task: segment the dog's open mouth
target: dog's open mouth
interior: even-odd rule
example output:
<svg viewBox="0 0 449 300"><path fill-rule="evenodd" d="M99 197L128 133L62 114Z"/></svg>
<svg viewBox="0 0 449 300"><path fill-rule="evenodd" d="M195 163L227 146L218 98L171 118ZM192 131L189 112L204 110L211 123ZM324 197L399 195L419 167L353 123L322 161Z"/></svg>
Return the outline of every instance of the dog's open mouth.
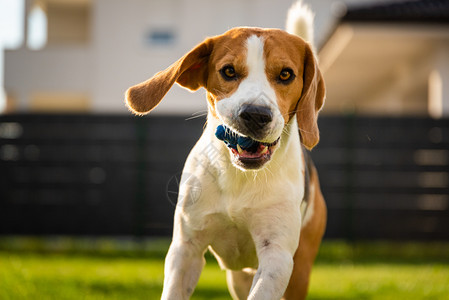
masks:
<svg viewBox="0 0 449 300"><path fill-rule="evenodd" d="M240 135L223 125L218 126L215 134L217 138L223 141L231 151L232 155L233 163L244 169L258 169L270 160L275 148L278 143L280 138L271 143L266 143L254 140L249 137Z"/></svg>

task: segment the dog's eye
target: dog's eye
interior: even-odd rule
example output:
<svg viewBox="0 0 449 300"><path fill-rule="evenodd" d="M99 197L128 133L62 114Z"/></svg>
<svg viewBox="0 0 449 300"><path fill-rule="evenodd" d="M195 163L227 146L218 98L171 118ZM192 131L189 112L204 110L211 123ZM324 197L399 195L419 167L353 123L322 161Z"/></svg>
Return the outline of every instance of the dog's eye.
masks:
<svg viewBox="0 0 449 300"><path fill-rule="evenodd" d="M235 67L229 66L224 66L220 71L221 74L224 79L228 81L233 80L234 80L237 78L237 74L234 68Z"/></svg>
<svg viewBox="0 0 449 300"><path fill-rule="evenodd" d="M281 83L287 83L294 79L294 75L292 70L288 68L284 68L280 73L278 78Z"/></svg>

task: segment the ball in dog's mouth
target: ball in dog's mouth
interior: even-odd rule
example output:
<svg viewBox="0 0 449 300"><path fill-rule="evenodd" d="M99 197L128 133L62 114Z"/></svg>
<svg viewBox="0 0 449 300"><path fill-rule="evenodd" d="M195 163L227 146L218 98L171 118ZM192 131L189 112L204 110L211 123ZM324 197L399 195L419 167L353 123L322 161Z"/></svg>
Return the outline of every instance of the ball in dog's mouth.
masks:
<svg viewBox="0 0 449 300"><path fill-rule="evenodd" d="M223 125L218 126L215 134L217 138L223 141L231 151L231 158L233 163L238 167L247 170L253 170L261 168L266 163L270 160L273 153L280 139L280 138L271 143L260 142L249 137L240 135Z"/></svg>

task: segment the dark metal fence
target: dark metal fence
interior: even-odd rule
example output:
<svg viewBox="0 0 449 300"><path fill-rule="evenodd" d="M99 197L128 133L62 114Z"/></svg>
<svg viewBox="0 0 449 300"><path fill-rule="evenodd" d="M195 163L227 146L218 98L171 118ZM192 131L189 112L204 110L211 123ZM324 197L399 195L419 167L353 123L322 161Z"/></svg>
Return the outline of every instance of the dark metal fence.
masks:
<svg viewBox="0 0 449 300"><path fill-rule="evenodd" d="M174 209L172 192L176 189L177 179L188 153L202 132L204 119L187 120L183 117L152 116L143 118L131 116L93 115L8 115L0 117L0 235L133 235L137 236L170 235ZM449 120L436 120L421 118L388 118L326 117L320 119L321 143L311 152L319 170L322 187L329 208L327 238L359 239L449 240Z"/></svg>
<svg viewBox="0 0 449 300"><path fill-rule="evenodd" d="M449 240L449 120L437 120L422 118L382 118L329 117L321 119L320 126L323 139L313 155L319 169L321 181L329 209L329 219L326 236L333 237L344 237L348 239L406 239L411 240L436 239Z"/></svg>

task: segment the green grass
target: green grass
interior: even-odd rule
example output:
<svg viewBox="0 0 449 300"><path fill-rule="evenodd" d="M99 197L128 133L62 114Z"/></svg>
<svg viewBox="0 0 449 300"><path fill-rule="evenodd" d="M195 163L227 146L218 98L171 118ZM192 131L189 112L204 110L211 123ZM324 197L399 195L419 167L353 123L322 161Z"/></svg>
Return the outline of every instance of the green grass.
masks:
<svg viewBox="0 0 449 300"><path fill-rule="evenodd" d="M168 245L166 241L135 245L117 247L113 242L104 241L94 244L75 242L45 242L37 241L19 242L0 241L0 299L160 299L163 279L163 259ZM381 243L349 244L341 242L324 242L312 275L309 299L449 299L449 244L395 244ZM212 257L208 255L206 265L195 293L192 299L230 299L226 286L224 272L220 270Z"/></svg>

